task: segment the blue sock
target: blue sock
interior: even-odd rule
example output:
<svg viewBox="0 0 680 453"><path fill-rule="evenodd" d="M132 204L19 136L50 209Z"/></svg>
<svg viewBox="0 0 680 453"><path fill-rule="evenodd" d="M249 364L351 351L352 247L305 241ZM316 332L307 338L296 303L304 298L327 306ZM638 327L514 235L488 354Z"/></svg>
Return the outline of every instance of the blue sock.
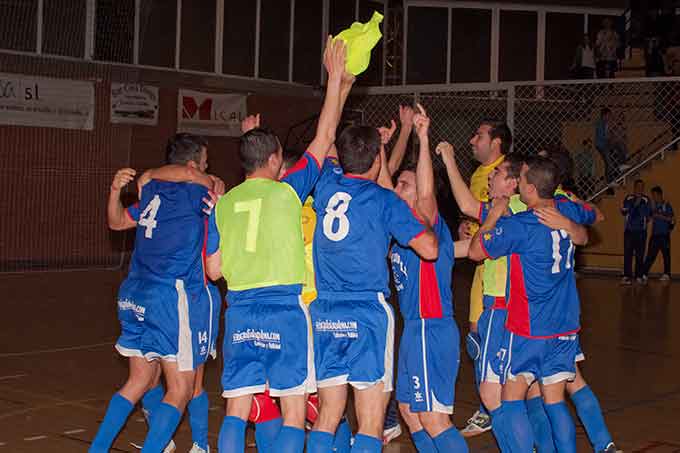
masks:
<svg viewBox="0 0 680 453"><path fill-rule="evenodd" d="M592 445L595 451L600 451L606 449L607 445L613 441L605 423L599 401L588 385L571 395L571 399L576 409L578 416L583 424Z"/></svg>
<svg viewBox="0 0 680 453"><path fill-rule="evenodd" d="M563 401L553 404L545 404L544 406L552 427L553 437L557 451L561 453L576 453L576 435L574 422L565 402Z"/></svg>
<svg viewBox="0 0 680 453"><path fill-rule="evenodd" d="M442 453L447 452L456 452L467 453L469 450L465 440L455 426L453 426L433 438L434 445L436 446L438 452Z"/></svg>
<svg viewBox="0 0 680 453"><path fill-rule="evenodd" d="M147 422L149 422L151 415L162 401L165 392L163 386L160 384L155 387L149 390L143 395L142 400L142 404Z"/></svg>
<svg viewBox="0 0 680 453"><path fill-rule="evenodd" d="M280 430L275 442L277 447L276 451L282 453L303 453L305 441L305 433L303 429L287 426L283 426Z"/></svg>
<svg viewBox="0 0 680 453"><path fill-rule="evenodd" d="M259 453L270 453L282 427L283 421L282 417L278 417L268 421L255 424L255 436L257 449Z"/></svg>
<svg viewBox="0 0 680 453"><path fill-rule="evenodd" d="M419 453L437 453L437 448L432 439L427 432L423 429L420 430L411 434L413 442L418 452Z"/></svg>
<svg viewBox="0 0 680 453"><path fill-rule="evenodd" d="M333 443L333 449L334 453L351 453L351 444L352 430L347 420L344 416L337 428L336 431Z"/></svg>
<svg viewBox="0 0 680 453"><path fill-rule="evenodd" d="M355 437L354 445L352 446L351 453L380 453L382 450L382 440L374 437L363 434L357 434Z"/></svg>
<svg viewBox="0 0 680 453"><path fill-rule="evenodd" d="M542 397L537 397L526 400L528 415L531 425L534 437L535 445L538 451L542 453L554 453L555 449L550 421L545 411Z"/></svg>
<svg viewBox="0 0 680 453"><path fill-rule="evenodd" d="M150 421L149 431L145 440L142 453L151 453L161 452L167 446L179 424L182 415L177 408L167 403L161 402L155 410L153 416Z"/></svg>
<svg viewBox="0 0 680 453"><path fill-rule="evenodd" d="M505 440L510 448L509 451L516 452L533 452L534 440L527 412L527 408L524 399L517 401L502 401L503 413L503 421L508 427L508 431L503 432L507 434Z"/></svg>
<svg viewBox="0 0 680 453"><path fill-rule="evenodd" d="M188 416L191 429L193 443L197 444L201 448L207 451L208 441L208 427L209 399L207 394L204 390L201 394L190 400L187 407L188 411Z"/></svg>
<svg viewBox="0 0 680 453"><path fill-rule="evenodd" d="M238 417L230 416L225 416L219 435L218 442L218 450L220 453L224 452L235 453L243 453L245 449L245 440L246 422Z"/></svg>
<svg viewBox="0 0 680 453"><path fill-rule="evenodd" d="M490 412L492 427L492 432L493 432L501 452L505 452L510 451L507 439L509 426L505 421L505 413L502 405Z"/></svg>
<svg viewBox="0 0 680 453"><path fill-rule="evenodd" d="M307 447L307 453L331 453L333 449L334 435L331 433L323 431L311 431L308 438Z"/></svg>
<svg viewBox="0 0 680 453"><path fill-rule="evenodd" d="M116 437L125 424L126 421L135 406L132 403L118 393L116 393L110 400L105 416L93 441L88 453L107 453Z"/></svg>

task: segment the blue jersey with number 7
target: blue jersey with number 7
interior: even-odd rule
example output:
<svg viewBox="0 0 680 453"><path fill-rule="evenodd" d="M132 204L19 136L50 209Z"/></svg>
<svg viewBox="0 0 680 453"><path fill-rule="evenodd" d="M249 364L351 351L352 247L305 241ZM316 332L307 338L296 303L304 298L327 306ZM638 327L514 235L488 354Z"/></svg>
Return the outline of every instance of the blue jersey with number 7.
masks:
<svg viewBox="0 0 680 453"><path fill-rule="evenodd" d="M207 196L207 189L200 185L188 183L176 183L153 180L143 187L141 201L128 208L127 213L137 224L134 250L129 271L130 276L136 278L153 278L167 280L183 279L188 284L203 284L202 252L206 241L206 216L203 210L204 206L202 199Z"/></svg>
<svg viewBox="0 0 680 453"><path fill-rule="evenodd" d="M314 235L314 264L317 288L320 298L332 294L342 294L362 292L382 293L389 296L389 273L387 259L390 242L393 238L399 243L405 246L414 238L424 231L424 227L415 217L407 205L393 192L379 186L372 180L342 174L342 170L334 161L327 159L314 192L314 208L317 214L317 224Z"/></svg>
<svg viewBox="0 0 680 453"><path fill-rule="evenodd" d="M532 210L499 219L495 229L480 236L481 245L489 258L494 259L508 255L508 270L506 290L508 312L506 327L509 331L521 336L531 338L551 338L578 332L580 328L580 303L574 275L574 257L575 247L565 230L553 230L541 224ZM589 224L595 221L594 212L587 207L558 197L555 202L557 209L564 215L576 223Z"/></svg>

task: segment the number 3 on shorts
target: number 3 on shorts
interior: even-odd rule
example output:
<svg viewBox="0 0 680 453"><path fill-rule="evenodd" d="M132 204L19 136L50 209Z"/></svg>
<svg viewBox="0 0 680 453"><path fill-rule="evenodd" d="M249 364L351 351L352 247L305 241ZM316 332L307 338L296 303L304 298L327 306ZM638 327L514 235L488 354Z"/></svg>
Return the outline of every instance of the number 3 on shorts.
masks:
<svg viewBox="0 0 680 453"><path fill-rule="evenodd" d="M349 204L352 198L348 193L342 192L336 192L329 200L325 210L325 214L323 220L323 231L325 236L331 241L338 242L342 240L348 235L350 226L349 220L345 214L349 208ZM338 219L338 228L334 232L334 221Z"/></svg>
<svg viewBox="0 0 680 453"><path fill-rule="evenodd" d="M234 205L234 213L239 213L248 212L248 219L245 248L246 251L252 253L256 252L260 213L262 201L261 199L257 199L253 200L237 202Z"/></svg>

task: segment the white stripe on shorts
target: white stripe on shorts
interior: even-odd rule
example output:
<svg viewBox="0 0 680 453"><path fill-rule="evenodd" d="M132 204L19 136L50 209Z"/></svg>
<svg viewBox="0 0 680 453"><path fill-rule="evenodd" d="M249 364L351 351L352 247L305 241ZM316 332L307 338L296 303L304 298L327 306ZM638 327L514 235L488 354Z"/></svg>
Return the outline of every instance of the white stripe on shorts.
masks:
<svg viewBox="0 0 680 453"><path fill-rule="evenodd" d="M188 300L183 281L177 278L176 283L176 288L178 296L177 304L178 320L179 324L178 335L177 367L179 371L188 371L194 369L192 342L192 333L190 324Z"/></svg>
<svg viewBox="0 0 680 453"><path fill-rule="evenodd" d="M430 391L428 379L427 356L426 358L427 351L426 347L425 328L425 320L421 318L421 347L423 367L424 387L424 391L426 398L426 406L427 412L432 411L432 407L430 401Z"/></svg>
<svg viewBox="0 0 680 453"><path fill-rule="evenodd" d="M384 374L381 380L384 382L384 392L391 392L393 389L393 371L394 349L395 321L391 308L387 303L382 292L377 292L378 298L381 305L385 310L388 322L387 325L386 340L386 344L384 358Z"/></svg>
<svg viewBox="0 0 680 453"><path fill-rule="evenodd" d="M482 365L480 381L483 382L487 381L486 377L487 375L487 363L486 358L488 350L488 345L491 331L493 324L493 319L495 310L491 310L489 321L487 327L486 335L482 355Z"/></svg>

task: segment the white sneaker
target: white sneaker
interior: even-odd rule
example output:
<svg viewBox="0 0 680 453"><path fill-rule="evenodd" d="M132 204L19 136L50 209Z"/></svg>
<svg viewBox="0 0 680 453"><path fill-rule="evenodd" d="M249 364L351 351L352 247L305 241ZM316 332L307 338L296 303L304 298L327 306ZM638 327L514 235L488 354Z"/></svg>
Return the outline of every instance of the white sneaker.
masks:
<svg viewBox="0 0 680 453"><path fill-rule="evenodd" d="M467 422L467 426L460 431L461 435L466 438L476 436L483 433L491 430L491 421L490 416L479 411L477 411Z"/></svg>
<svg viewBox="0 0 680 453"><path fill-rule="evenodd" d="M402 428L398 422L396 425L384 430L383 433L383 445L386 445L393 440L398 437L402 434Z"/></svg>
<svg viewBox="0 0 680 453"><path fill-rule="evenodd" d="M628 277L625 277L625 276L621 279L620 284L623 285L630 285L632 284L632 280Z"/></svg>
<svg viewBox="0 0 680 453"><path fill-rule="evenodd" d="M670 281L671 279L669 275L668 274L664 274L658 279L661 281Z"/></svg>
<svg viewBox="0 0 680 453"><path fill-rule="evenodd" d="M163 451L163 453L173 453L176 449L176 445L174 442L174 440L170 440L170 441L166 447ZM135 448L139 450L142 450L143 446L142 444L137 444L133 442L130 442L130 445Z"/></svg>
<svg viewBox="0 0 680 453"><path fill-rule="evenodd" d="M189 453L210 453L210 448L208 444L207 449L207 450L204 449L199 446L198 444L194 443Z"/></svg>

